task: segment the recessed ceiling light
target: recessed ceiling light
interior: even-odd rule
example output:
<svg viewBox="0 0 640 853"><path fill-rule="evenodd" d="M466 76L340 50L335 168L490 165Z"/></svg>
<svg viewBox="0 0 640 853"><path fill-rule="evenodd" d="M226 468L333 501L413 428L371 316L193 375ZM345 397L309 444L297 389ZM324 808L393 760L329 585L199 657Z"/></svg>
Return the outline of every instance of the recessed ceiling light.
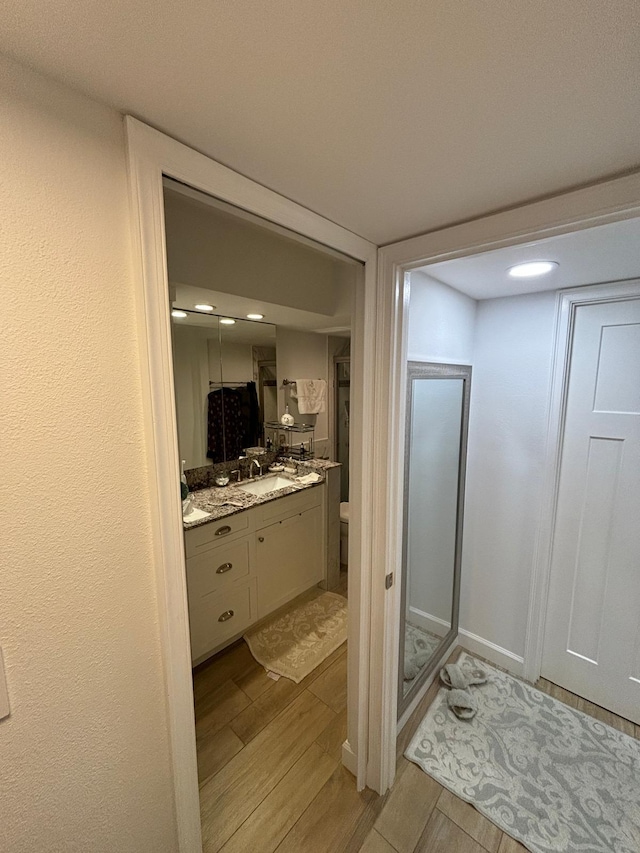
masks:
<svg viewBox="0 0 640 853"><path fill-rule="evenodd" d="M186 318L188 314L184 311L178 310L172 310L171 315L174 318Z"/></svg>
<svg viewBox="0 0 640 853"><path fill-rule="evenodd" d="M511 277L520 278L528 278L546 275L559 266L558 262L548 261L535 261L531 262L527 262L515 265L509 268L508 272Z"/></svg>
<svg viewBox="0 0 640 853"><path fill-rule="evenodd" d="M213 311L215 307L215 306L209 304L203 303L201 304L197 304L194 306L196 310L205 311Z"/></svg>
<svg viewBox="0 0 640 853"><path fill-rule="evenodd" d="M264 315L259 313L250 313L246 315L248 319L252 320L256 320L256 321L264 319Z"/></svg>
<svg viewBox="0 0 640 853"><path fill-rule="evenodd" d="M232 325L236 323L235 319L229 318L220 318L220 323L226 325Z"/></svg>

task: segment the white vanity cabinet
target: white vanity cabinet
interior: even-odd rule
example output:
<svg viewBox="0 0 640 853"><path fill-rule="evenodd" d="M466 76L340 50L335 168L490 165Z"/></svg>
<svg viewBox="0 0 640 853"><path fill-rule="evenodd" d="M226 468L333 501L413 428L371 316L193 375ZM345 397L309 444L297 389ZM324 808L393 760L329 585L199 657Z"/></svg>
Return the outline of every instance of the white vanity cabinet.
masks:
<svg viewBox="0 0 640 853"><path fill-rule="evenodd" d="M185 544L192 661L198 663L244 631L257 619L257 587L255 573L255 510L251 509L185 532Z"/></svg>
<svg viewBox="0 0 640 853"><path fill-rule="evenodd" d="M271 522L257 531L256 558L258 589L258 618L263 618L296 596L313 586L326 580L326 563L323 507L319 499L321 489L309 490L309 495L302 493L281 499L287 502L285 517Z"/></svg>
<svg viewBox="0 0 640 853"><path fill-rule="evenodd" d="M253 624L314 585L327 580L325 484L261 504L228 517L185 531L185 546L192 657L193 664L201 662L241 635Z"/></svg>

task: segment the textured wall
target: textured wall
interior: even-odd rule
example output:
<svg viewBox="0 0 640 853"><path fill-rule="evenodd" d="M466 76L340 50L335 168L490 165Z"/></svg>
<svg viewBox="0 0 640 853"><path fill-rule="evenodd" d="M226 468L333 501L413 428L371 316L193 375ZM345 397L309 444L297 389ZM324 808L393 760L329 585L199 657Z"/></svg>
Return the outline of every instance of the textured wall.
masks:
<svg viewBox="0 0 640 853"><path fill-rule="evenodd" d="M411 272L410 306L408 337L408 360L444 362L471 364L475 331L476 301L455 289L444 284L419 271Z"/></svg>
<svg viewBox="0 0 640 853"><path fill-rule="evenodd" d="M8 62L0 59L0 183L3 191L0 225L3 332L0 337L1 399L0 412L2 554L0 578L0 643L4 648L12 715L0 724L0 850L12 853L146 853L176 850L168 747L151 556L130 250L122 124L119 115Z"/></svg>
<svg viewBox="0 0 640 853"><path fill-rule="evenodd" d="M473 365L461 595L460 627L519 656L523 656L535 540L539 522L554 325L556 293L545 293L481 301L478 306Z"/></svg>
<svg viewBox="0 0 640 853"><path fill-rule="evenodd" d="M286 404L297 422L315 423L316 430L314 436L316 453L319 457L326 452L328 445L328 417L329 403L327 398L325 405L325 411L314 415L301 416L298 411L297 401L291 396L292 386L283 387L283 379L293 380L299 378L328 380L328 336L278 327L276 334L278 392L278 404L280 416L284 412ZM333 392L328 383L327 396Z"/></svg>

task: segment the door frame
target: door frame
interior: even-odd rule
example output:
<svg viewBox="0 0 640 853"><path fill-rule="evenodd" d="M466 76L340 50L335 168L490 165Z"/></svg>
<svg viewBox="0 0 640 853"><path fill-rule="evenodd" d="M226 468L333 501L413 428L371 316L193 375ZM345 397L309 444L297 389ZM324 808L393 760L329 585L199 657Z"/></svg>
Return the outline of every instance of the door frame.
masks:
<svg viewBox="0 0 640 853"><path fill-rule="evenodd" d="M596 184L384 246L378 252L377 382L375 426L381 438L377 447L376 470L387 488L384 508L377 501L375 509L384 513L374 518L374 553L384 553L384 562L397 573L401 572L403 505L405 396L408 344L409 272L429 264L517 245L640 216L640 170L619 178ZM380 698L370 706L370 754L380 757L380 766L376 768L385 788L393 784L396 762L395 745L398 728L396 721L401 595L397 576L385 597L384 589L372 588L372 612L383 614L383 632L372 652L380 654L372 671L372 691ZM549 571L548 550L549 523L543 509L533 560L524 656L524 676L533 682L539 675L539 649L542 638L540 631ZM550 407L547 413L547 459L551 458L555 436ZM544 497L548 496L552 485L545 478ZM428 688L428 682L417 698L418 703ZM379 743L372 744L373 737L380 737Z"/></svg>
<svg viewBox="0 0 640 853"><path fill-rule="evenodd" d="M142 387L159 626L160 653L163 666L179 851L196 853L202 849L192 689L191 662L181 504L177 485L180 473L173 380L162 180L165 175L353 258L362 265L354 301L352 367L354 375L353 426L354 441L351 462L352 503L349 544L348 699L348 736L343 748L343 762L356 777L359 789L367 785L380 791L381 781L369 768L370 638L378 635L372 628L371 589L377 574L384 578L384 565L372 549L372 520L381 514L373 508L380 499L373 486L375 421L374 416L376 381L375 325L377 293L376 276L377 250L374 244L218 163L128 115L125 124L134 261L137 265L136 288L138 334L141 358Z"/></svg>
<svg viewBox="0 0 640 853"><path fill-rule="evenodd" d="M556 325L551 370L551 380L548 404L548 430L544 464L540 519L537 545L536 574L532 581L524 665L524 677L534 683L541 675L547 612L547 601L551 575L563 446L574 327L577 309L582 306L623 301L630 298L640 298L640 279L630 279L622 281L597 284L564 290L558 293L556 309Z"/></svg>

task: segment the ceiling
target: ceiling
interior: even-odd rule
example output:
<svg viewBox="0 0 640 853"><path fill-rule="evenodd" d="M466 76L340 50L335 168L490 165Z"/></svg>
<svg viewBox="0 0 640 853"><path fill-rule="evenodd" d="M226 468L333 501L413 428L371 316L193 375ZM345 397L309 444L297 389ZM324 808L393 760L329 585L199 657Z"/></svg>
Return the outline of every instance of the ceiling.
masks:
<svg viewBox="0 0 640 853"><path fill-rule="evenodd" d="M634 218L547 239L426 266L420 270L441 282L451 286L477 300L636 278L640 278L640 219ZM508 275L508 268L516 264L534 260L549 260L558 262L559 267L548 275L529 279L514 279Z"/></svg>
<svg viewBox="0 0 640 853"><path fill-rule="evenodd" d="M273 324L286 328L332 335L341 337L350 336L350 325L351 319L349 315L327 315L246 297L205 288L200 288L177 282L170 282L175 292L175 297L172 302L173 307L193 310L196 304L207 303L215 306L215 314L242 319L249 313L264 313L264 324L257 321L250 323L253 327L267 325L270 330ZM190 325L207 325L206 320L198 321L191 317ZM247 326L251 321L246 320Z"/></svg>
<svg viewBox="0 0 640 853"><path fill-rule="evenodd" d="M640 30L640 4L635 0L579 0L456 0L321 0L286 3L269 0L193 0L189 3L161 0L90 2L83 0L4 0L1 51L122 111L136 116L223 163L380 245L625 171L640 165Z"/></svg>

